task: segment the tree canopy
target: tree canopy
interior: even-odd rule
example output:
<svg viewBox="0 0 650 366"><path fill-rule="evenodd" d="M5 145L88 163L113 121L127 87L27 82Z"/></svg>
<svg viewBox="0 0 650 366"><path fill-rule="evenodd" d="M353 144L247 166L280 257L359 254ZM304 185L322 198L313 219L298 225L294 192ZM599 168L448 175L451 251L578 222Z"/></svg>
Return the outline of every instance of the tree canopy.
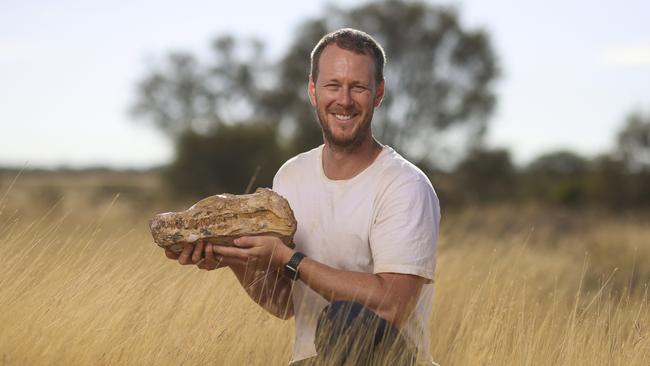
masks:
<svg viewBox="0 0 650 366"><path fill-rule="evenodd" d="M499 73L496 59L487 34L481 30L469 30L462 26L454 10L417 1L382 0L351 8L328 7L322 16L305 22L298 28L288 50L277 62L269 62L261 40L243 40L230 35L222 35L212 42L209 60L203 61L188 52L172 52L157 67L153 68L138 83L136 100L132 108L134 115L152 123L178 142L178 151L185 151L184 159L177 158L175 164L191 162L183 145L190 133L194 142L202 136L213 139L227 126L256 124L266 126L275 132L269 134L282 148L276 150L292 154L312 148L322 143L322 134L306 92L311 50L324 34L343 27L357 28L369 33L384 46L388 59L385 71L387 93L382 104L374 114L373 131L378 138L414 160L429 165L444 165L450 150L458 158L481 142L495 104L494 83ZM231 154L230 159L249 159ZM236 150L224 148L221 154ZM232 142L220 140L226 146Z"/></svg>
<svg viewBox="0 0 650 366"><path fill-rule="evenodd" d="M457 14L451 9L433 6L420 2L407 2L391 0L372 3L348 10L335 7L328 8L325 16L307 22L302 25L293 44L280 64L279 93L270 98L280 118L291 123L296 141L303 149L321 142L320 128L314 119L305 91L311 50L321 37L329 31L343 27L350 27L364 30L380 42L386 51L388 61L385 68L386 94L381 107L374 113L373 124L375 135L383 142L393 146L412 158L429 163L440 163L441 148L447 148L461 154L467 152L481 140L494 107L496 98L492 89L498 73L497 62L486 33L480 30L465 30L460 24ZM459 144L444 133L456 129L465 139L464 144Z"/></svg>
<svg viewBox="0 0 650 366"><path fill-rule="evenodd" d="M570 151L561 150L544 154L536 158L528 165L527 170L530 173L534 175L545 176L577 176L586 173L589 168L589 164L588 160Z"/></svg>

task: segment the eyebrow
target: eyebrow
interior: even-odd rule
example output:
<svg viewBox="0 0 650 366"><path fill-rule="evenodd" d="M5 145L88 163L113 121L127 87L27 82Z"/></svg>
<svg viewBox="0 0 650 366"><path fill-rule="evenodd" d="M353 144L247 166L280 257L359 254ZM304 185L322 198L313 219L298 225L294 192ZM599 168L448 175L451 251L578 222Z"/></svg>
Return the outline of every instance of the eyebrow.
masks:
<svg viewBox="0 0 650 366"><path fill-rule="evenodd" d="M325 84L332 83L343 84L338 78L326 79L322 79L322 77L318 83L322 85L327 85ZM354 80L349 83L352 86L357 86L362 85L360 86L369 87L370 85L370 81L366 82L359 80Z"/></svg>

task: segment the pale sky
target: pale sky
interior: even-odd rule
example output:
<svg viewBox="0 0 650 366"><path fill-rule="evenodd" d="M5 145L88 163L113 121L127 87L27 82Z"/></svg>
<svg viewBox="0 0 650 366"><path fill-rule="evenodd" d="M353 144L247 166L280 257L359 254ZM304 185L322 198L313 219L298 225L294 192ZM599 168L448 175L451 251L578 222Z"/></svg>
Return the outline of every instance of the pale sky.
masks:
<svg viewBox="0 0 650 366"><path fill-rule="evenodd" d="M148 68L171 50L184 50L197 54L206 53L211 39L225 32L260 38L266 42L271 56L280 56L288 46L298 25L308 18L319 15L327 2L349 7L366 1L209 1L191 0L171 2L145 0L120 3L105 1L32 1L4 0L0 12L0 166L58 167L108 166L122 168L140 168L166 163L174 156L172 143L143 121L134 121L127 111L135 99L135 85ZM466 28L486 28L504 73L497 85L498 106L491 120L488 136L489 146L510 148L517 163L525 163L541 153L564 148L589 156L613 149L616 133L632 110L650 111L650 2L646 0L586 1L447 0L437 4L453 4L459 11L461 22Z"/></svg>

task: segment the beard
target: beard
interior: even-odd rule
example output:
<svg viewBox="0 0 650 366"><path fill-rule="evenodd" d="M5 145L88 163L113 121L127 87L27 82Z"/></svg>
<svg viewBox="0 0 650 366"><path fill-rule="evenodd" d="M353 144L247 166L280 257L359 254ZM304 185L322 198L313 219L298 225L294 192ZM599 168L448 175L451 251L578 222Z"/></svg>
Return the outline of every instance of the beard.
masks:
<svg viewBox="0 0 650 366"><path fill-rule="evenodd" d="M322 113L320 110L317 110L317 116L319 120L325 141L334 149L346 151L352 151L359 147L371 132L371 122L374 110L370 108L368 113L363 120L359 121L357 128L351 136L336 136L327 122L327 112Z"/></svg>

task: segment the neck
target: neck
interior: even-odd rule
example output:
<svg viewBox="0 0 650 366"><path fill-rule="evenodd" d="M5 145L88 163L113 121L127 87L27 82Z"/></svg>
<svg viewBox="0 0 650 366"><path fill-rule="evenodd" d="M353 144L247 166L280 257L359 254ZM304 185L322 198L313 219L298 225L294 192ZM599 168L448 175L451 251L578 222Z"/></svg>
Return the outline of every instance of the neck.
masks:
<svg viewBox="0 0 650 366"><path fill-rule="evenodd" d="M351 179L372 164L381 151L383 146L372 136L361 144L353 148L342 148L331 145L326 139L324 146L322 157L323 170L327 178L334 180L344 180Z"/></svg>

